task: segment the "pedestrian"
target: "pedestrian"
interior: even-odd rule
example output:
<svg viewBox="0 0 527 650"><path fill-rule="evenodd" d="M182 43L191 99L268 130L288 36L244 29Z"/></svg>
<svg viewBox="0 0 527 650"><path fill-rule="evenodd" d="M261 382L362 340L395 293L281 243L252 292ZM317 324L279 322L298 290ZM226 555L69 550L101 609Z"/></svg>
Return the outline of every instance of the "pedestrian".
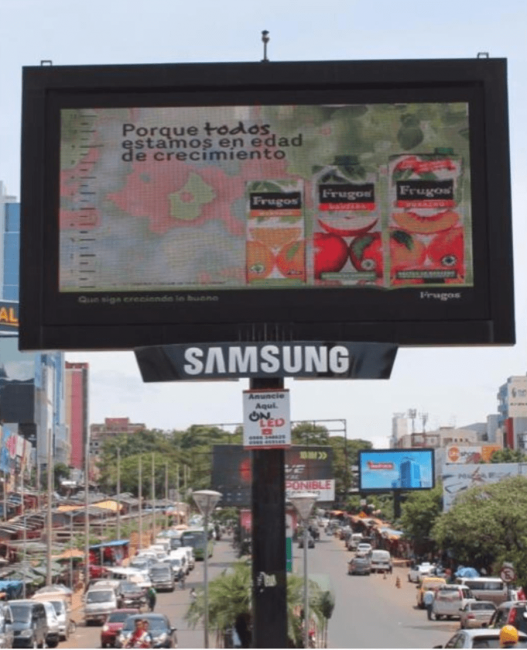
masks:
<svg viewBox="0 0 527 650"><path fill-rule="evenodd" d="M423 603L427 611L427 616L428 620L432 620L432 610L435 594L433 590L429 589L424 593L423 598Z"/></svg>
<svg viewBox="0 0 527 650"><path fill-rule="evenodd" d="M185 582L186 576L185 571L182 571L180 577L179 582L179 586L181 590L184 590L185 588Z"/></svg>
<svg viewBox="0 0 527 650"><path fill-rule="evenodd" d="M194 588L191 588L190 593L189 592L190 599L192 603L196 601L196 592Z"/></svg>
<svg viewBox="0 0 527 650"><path fill-rule="evenodd" d="M156 591L152 585L148 590L147 593L147 597L149 609L149 611L153 612L155 608L156 602Z"/></svg>
<svg viewBox="0 0 527 650"><path fill-rule="evenodd" d="M513 648L517 646L519 639L518 631L513 625L507 624L501 628L499 640L500 640L500 648Z"/></svg>

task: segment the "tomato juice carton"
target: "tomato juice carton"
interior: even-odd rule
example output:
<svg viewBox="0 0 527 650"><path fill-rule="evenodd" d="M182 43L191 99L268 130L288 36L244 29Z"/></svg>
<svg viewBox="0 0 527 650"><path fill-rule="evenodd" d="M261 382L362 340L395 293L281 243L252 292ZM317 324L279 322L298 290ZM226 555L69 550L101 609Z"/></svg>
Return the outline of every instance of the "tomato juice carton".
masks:
<svg viewBox="0 0 527 650"><path fill-rule="evenodd" d="M389 157L389 246L390 286L424 284L464 283L466 272L465 237L465 209L462 190L463 162L460 156L454 156L450 149L432 154L403 154Z"/></svg>
<svg viewBox="0 0 527 650"><path fill-rule="evenodd" d="M313 269L315 285L328 286L384 286L384 251L379 204L377 171L369 171L352 156L338 156L334 163L316 172L313 184L315 216L313 228Z"/></svg>
<svg viewBox="0 0 527 650"><path fill-rule="evenodd" d="M246 187L246 210L247 216L246 263L247 283L252 284L264 284L268 286L280 286L294 284L304 284L306 280L305 247L304 190L302 181L276 180L250 181Z"/></svg>

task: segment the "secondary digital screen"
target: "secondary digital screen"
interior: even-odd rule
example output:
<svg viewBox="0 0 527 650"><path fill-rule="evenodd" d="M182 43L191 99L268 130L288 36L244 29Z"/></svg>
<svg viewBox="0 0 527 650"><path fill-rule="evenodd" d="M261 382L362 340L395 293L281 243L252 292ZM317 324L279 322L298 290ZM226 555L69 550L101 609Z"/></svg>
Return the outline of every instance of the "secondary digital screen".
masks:
<svg viewBox="0 0 527 650"><path fill-rule="evenodd" d="M97 108L61 108L60 117L59 293L182 291L214 291L227 289L338 288L391 290L436 286L473 287L473 268L469 102L444 103L391 103L332 105L282 105Z"/></svg>
<svg viewBox="0 0 527 650"><path fill-rule="evenodd" d="M360 482L359 491L376 490L395 490L430 489L434 487L434 455L432 449L422 449L418 450L408 449L393 450L365 450L359 452L359 464Z"/></svg>

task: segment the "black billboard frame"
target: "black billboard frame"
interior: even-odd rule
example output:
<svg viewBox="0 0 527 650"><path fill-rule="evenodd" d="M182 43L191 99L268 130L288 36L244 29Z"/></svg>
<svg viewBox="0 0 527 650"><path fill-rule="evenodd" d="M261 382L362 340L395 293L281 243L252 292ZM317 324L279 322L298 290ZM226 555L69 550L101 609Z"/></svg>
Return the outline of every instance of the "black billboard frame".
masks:
<svg viewBox="0 0 527 650"><path fill-rule="evenodd" d="M24 69L20 334L20 349L105 350L190 342L270 340L327 340L392 342L403 346L464 345L509 345L515 343L509 148L505 59L454 59L444 60L301 62L29 67ZM285 104L293 98L327 97L328 103L353 91L356 97L372 96L393 103L397 98L418 101L449 101L465 97L474 113L471 123L471 157L474 167L473 212L479 216L474 222L474 287L455 289L462 299L453 302L443 301L440 294L449 290L430 289L431 299L419 298L415 290L402 289L382 296L381 307L376 290L361 288L358 292L347 289L257 290L223 290L221 309L212 309L207 302L185 306L186 315L175 319L164 305L133 304L120 311L110 304L90 305L58 290L58 222L48 215L58 215L58 178L57 113L59 106L75 106L92 96L98 104L116 106L155 96L174 97L175 84L183 103L209 97L207 106L235 104L244 101L267 103L280 96ZM263 316L274 303L273 318ZM316 297L317 309L310 307ZM342 302L344 294L351 306Z"/></svg>

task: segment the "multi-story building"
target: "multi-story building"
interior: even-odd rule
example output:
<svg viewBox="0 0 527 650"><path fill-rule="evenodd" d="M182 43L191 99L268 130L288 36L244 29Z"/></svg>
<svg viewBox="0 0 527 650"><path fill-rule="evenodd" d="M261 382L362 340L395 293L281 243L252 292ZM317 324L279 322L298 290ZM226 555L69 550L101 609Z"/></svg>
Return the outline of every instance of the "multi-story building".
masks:
<svg viewBox="0 0 527 650"><path fill-rule="evenodd" d="M86 457L86 452L89 442L89 398L89 386L88 382L89 374L89 364L82 362L65 362L65 417L69 431L70 457L70 466L84 472Z"/></svg>
<svg viewBox="0 0 527 650"><path fill-rule="evenodd" d="M498 425L503 428L506 420L509 418L520 418L527 417L527 375L525 376L512 376L508 378L506 383L500 386L497 394L499 418Z"/></svg>
<svg viewBox="0 0 527 650"><path fill-rule="evenodd" d="M93 459L98 457L105 441L122 434L135 434L145 430L147 426L143 423L131 423L129 418L122 417L120 418L105 418L104 424L92 424L90 427L90 442L89 447L90 451L90 455Z"/></svg>
<svg viewBox="0 0 527 650"><path fill-rule="evenodd" d="M408 435L408 419L405 413L394 413L392 417L392 434L390 440L390 447L395 449L398 445L398 441L404 436Z"/></svg>
<svg viewBox="0 0 527 650"><path fill-rule="evenodd" d="M68 462L69 451L64 416L64 388L63 377L64 355L60 352L45 353L19 352L17 331L15 327L12 335L1 333L0 340L0 417L3 421L18 425L18 430L36 449L36 456L39 467L47 464L49 443L51 442L51 455L54 462ZM13 196L7 195L4 185L0 181L0 298L8 304L17 305L19 298L20 234L20 205Z"/></svg>

